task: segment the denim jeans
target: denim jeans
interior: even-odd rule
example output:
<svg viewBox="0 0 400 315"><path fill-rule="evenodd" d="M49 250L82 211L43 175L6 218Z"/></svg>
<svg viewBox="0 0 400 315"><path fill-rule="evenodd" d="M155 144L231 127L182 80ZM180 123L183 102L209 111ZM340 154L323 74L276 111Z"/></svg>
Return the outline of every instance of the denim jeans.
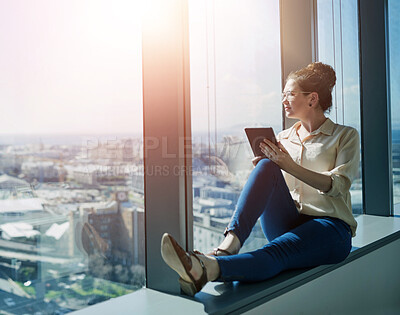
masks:
<svg viewBox="0 0 400 315"><path fill-rule="evenodd" d="M248 180L241 193L234 213L225 233L232 231L237 235L242 245L248 237L258 218L260 218L262 229L269 243L257 250L241 254L229 256L216 256L220 269L219 281L261 281L272 277L284 270L290 269L310 267L326 264L338 263L347 257L351 249L351 233L349 225L340 219L324 216L311 216L300 214L295 205L280 169L276 164L267 159L262 159L257 165L250 175Z"/></svg>

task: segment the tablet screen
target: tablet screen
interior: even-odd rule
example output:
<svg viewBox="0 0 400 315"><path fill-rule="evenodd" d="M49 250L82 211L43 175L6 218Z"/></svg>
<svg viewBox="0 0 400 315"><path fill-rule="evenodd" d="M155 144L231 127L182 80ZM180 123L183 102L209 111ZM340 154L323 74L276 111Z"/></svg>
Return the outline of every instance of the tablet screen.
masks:
<svg viewBox="0 0 400 315"><path fill-rule="evenodd" d="M277 145L277 142L272 128L268 127L269 128L245 128L245 131L253 152L255 157L256 156L266 156L261 152L261 148L259 146L263 139L268 139L272 142Z"/></svg>

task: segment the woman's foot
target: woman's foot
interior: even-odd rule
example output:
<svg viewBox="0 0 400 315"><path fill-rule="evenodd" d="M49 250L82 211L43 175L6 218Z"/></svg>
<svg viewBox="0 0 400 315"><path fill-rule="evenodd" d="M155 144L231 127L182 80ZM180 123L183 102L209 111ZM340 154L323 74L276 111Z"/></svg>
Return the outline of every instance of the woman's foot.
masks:
<svg viewBox="0 0 400 315"><path fill-rule="evenodd" d="M238 254L239 251L241 247L241 244L239 239L234 232L230 231L229 231L221 244L210 253L207 255L220 256L225 256Z"/></svg>
<svg viewBox="0 0 400 315"><path fill-rule="evenodd" d="M185 293L192 296L201 290L208 281L212 281L218 278L219 274L219 265L215 258L202 255L197 255L192 252L188 253L183 250L172 236L167 233L165 233L162 238L161 247L161 253L166 264L178 273L180 277L179 281L182 289Z"/></svg>
<svg viewBox="0 0 400 315"><path fill-rule="evenodd" d="M215 248L209 253L206 254L209 256L227 256L234 255L226 250L224 250L220 248Z"/></svg>

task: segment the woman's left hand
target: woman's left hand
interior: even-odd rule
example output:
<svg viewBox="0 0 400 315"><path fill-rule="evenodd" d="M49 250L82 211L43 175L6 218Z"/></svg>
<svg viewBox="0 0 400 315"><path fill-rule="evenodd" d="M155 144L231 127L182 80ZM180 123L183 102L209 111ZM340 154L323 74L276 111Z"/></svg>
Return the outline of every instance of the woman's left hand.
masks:
<svg viewBox="0 0 400 315"><path fill-rule="evenodd" d="M265 156L276 164L282 169L290 174L290 170L297 165L293 160L287 151L284 147L280 142L278 142L278 146L273 143L269 140L268 139L264 139L260 144L261 151L265 154Z"/></svg>

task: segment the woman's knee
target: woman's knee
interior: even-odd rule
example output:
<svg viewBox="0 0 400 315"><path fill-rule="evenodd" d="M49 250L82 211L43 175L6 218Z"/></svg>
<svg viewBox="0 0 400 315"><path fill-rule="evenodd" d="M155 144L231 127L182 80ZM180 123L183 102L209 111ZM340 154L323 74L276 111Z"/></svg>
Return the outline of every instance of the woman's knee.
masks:
<svg viewBox="0 0 400 315"><path fill-rule="evenodd" d="M261 172L265 172L269 173L276 172L280 171L280 170L279 166L270 160L271 159L264 158L257 163L256 169Z"/></svg>

